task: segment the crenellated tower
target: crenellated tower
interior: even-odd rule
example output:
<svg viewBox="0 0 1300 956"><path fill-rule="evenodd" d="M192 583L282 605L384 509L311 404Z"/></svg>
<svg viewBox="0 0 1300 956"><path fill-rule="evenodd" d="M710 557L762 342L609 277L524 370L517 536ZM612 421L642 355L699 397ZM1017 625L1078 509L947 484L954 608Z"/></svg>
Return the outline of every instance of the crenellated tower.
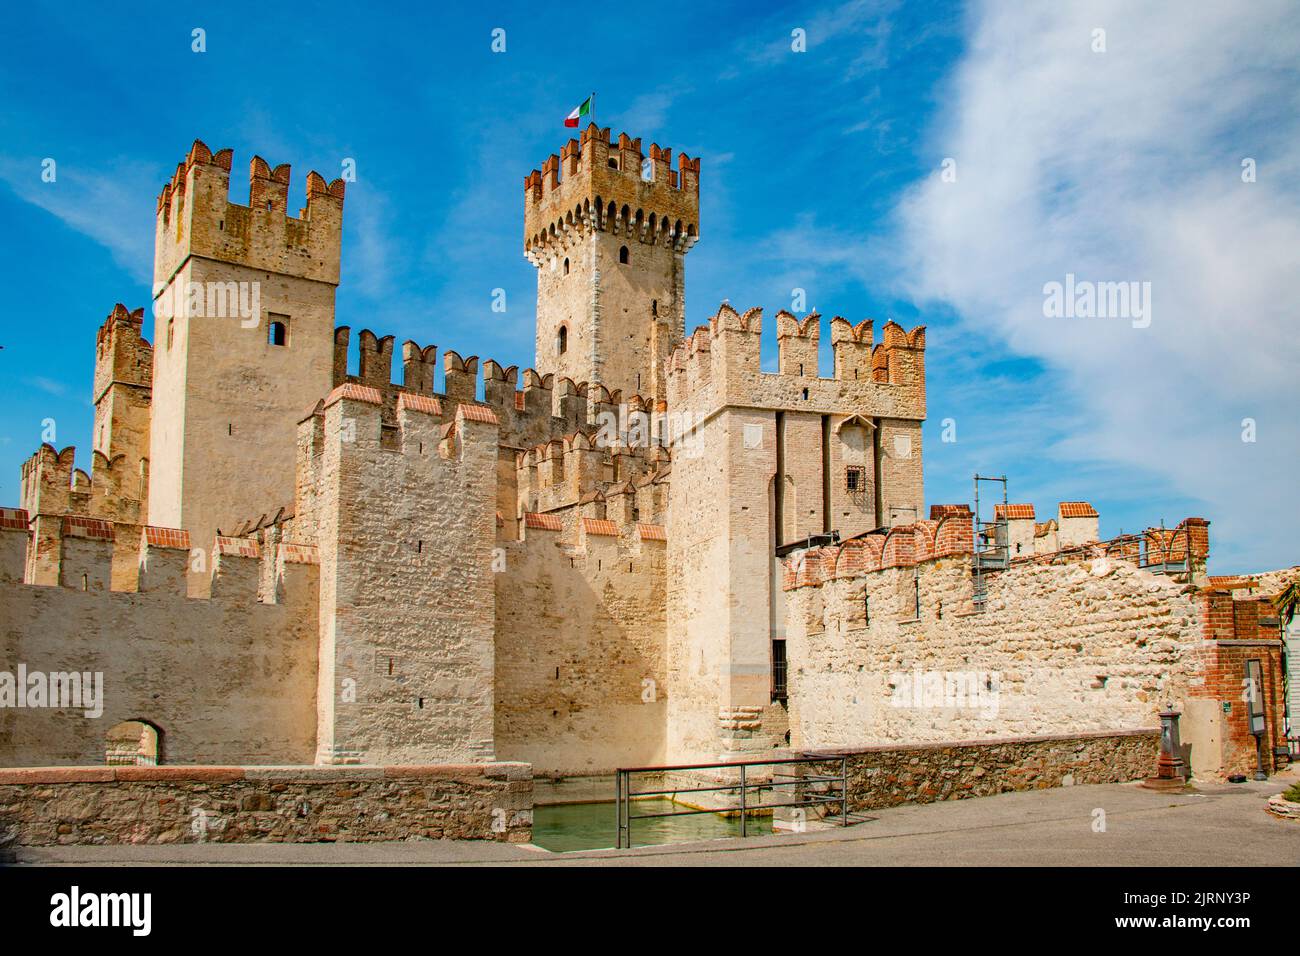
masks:
<svg viewBox="0 0 1300 956"><path fill-rule="evenodd" d="M335 292L339 275L344 184L310 172L306 184L306 205L295 218L287 212L290 166L271 167L258 156L251 160L247 206L229 199L232 150L213 152L197 140L157 200L155 264L153 418L150 442L149 516L156 524L189 530L196 547L208 548L218 527L224 530L257 509L273 509L293 502L295 426L301 411L329 392L333 383Z"/></svg>
<svg viewBox="0 0 1300 956"><path fill-rule="evenodd" d="M820 377L821 316L777 312L778 373L761 370L762 311L756 308L740 313L724 303L708 324L698 327L668 359L667 378L672 480L667 510L667 642L670 686L667 755L669 763L709 761L766 752L782 741L788 719L775 683L773 661L797 667L803 662L786 658L782 554L798 542L824 535L826 540L888 535L890 527L915 522L923 502L921 427L926 414L923 325L908 331L890 320L880 329L882 342L873 342L873 322L832 317L829 326L834 362L833 378Z"/></svg>
<svg viewBox="0 0 1300 956"><path fill-rule="evenodd" d="M536 366L540 373L601 384L612 392L664 399L664 368L684 329L684 257L698 237L700 160L680 154L673 169L672 149L651 144L646 158L639 140L622 133L612 142L609 129L591 125L525 178L525 255L538 271Z"/></svg>

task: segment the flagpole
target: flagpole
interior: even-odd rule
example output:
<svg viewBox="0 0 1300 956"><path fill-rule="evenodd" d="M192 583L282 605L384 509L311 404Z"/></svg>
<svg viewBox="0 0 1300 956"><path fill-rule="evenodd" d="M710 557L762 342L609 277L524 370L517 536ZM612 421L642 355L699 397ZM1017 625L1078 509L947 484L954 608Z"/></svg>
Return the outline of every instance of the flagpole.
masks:
<svg viewBox="0 0 1300 956"><path fill-rule="evenodd" d="M591 117L590 122L595 124L595 99L596 93L593 91L591 94Z"/></svg>

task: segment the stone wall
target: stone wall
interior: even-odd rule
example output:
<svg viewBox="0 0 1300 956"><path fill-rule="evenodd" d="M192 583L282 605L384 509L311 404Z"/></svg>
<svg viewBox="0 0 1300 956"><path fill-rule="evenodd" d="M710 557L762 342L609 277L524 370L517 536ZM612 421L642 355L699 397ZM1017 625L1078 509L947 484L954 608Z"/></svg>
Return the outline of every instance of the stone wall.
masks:
<svg viewBox="0 0 1300 956"><path fill-rule="evenodd" d="M261 558L216 553L210 599L186 597L187 549L144 547L139 592L82 589L82 582L106 581L112 561L112 540L76 539L80 552L65 554L65 563L79 561L87 576L64 574L65 586L45 587L0 580L0 668L12 674L21 663L31 672L103 673L102 715L88 718L79 707L0 707L0 766L104 763L107 731L123 720L147 721L161 731L161 759L171 763L311 763L316 748L317 569L313 563L281 562L274 594L260 594ZM252 541L240 545L256 554Z"/></svg>
<svg viewBox="0 0 1300 956"><path fill-rule="evenodd" d="M532 776L527 764L503 763L373 767L79 767L0 770L0 847L81 844L255 843L360 842L430 839L479 839L525 844L532 839Z"/></svg>
<svg viewBox="0 0 1300 956"><path fill-rule="evenodd" d="M787 646L793 747L838 747L858 741L929 741L1093 731L1158 724L1157 713L1170 701L1183 701L1199 676L1200 624L1194 589L1111 558L1066 565L1020 564L989 578L986 611L972 614L970 556L961 554L862 574L836 577L817 587L797 586L788 592Z"/></svg>
<svg viewBox="0 0 1300 956"><path fill-rule="evenodd" d="M504 561L496 575L496 749L501 759L530 761L539 773L584 774L609 773L617 767L664 763L669 685L666 672L665 542L659 538L663 528L598 522L591 526L617 534L585 533L581 522L570 533L556 515L551 527L526 527L522 541L502 541Z"/></svg>
<svg viewBox="0 0 1300 956"><path fill-rule="evenodd" d="M917 745L852 748L839 752L848 755L849 811L877 809L907 803L922 803L1072 785L1128 782L1154 775L1161 733L1155 728L1052 736L1039 736ZM840 761L814 765L818 774L839 774Z"/></svg>

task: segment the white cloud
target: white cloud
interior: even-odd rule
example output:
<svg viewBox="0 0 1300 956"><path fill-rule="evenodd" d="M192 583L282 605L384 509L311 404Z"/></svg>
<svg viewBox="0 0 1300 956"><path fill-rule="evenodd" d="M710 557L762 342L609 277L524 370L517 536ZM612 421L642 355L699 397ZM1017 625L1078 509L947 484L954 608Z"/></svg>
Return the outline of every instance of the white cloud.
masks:
<svg viewBox="0 0 1300 956"><path fill-rule="evenodd" d="M1109 2L1084 6L979 4L971 13L968 49L941 104L933 141L935 174L916 187L898 207L903 284L916 299L950 303L967 323L961 335L991 336L1059 373L1062 405L1079 425L1052 453L1081 461L1102 460L1133 471L1135 483L1159 474L1178 493L1204 503L1220 560L1244 566L1291 564L1300 521L1293 500L1300 449L1300 336L1296 335L1294 285L1300 270L1300 122L1295 111L1300 30L1293 8L1279 1L1240 8ZM1045 319L1042 286L1068 274L1096 281L1150 281L1153 305L1151 326L1140 330L1124 319ZM957 160L957 182L943 182L937 172L944 156ZM1258 182L1242 183L1240 163L1247 156L1258 162ZM1258 442L1241 442L1241 421L1248 416L1258 422ZM1106 30L1106 53L1091 49L1096 28Z"/></svg>
<svg viewBox="0 0 1300 956"><path fill-rule="evenodd" d="M67 393L67 387L61 382L42 376L33 376L26 379L27 383L41 390L53 395L61 397Z"/></svg>
<svg viewBox="0 0 1300 956"><path fill-rule="evenodd" d="M75 157L57 158L55 182L43 182L41 159L4 156L0 158L0 177L17 197L46 211L71 228L106 247L116 262L138 281L147 284L151 278L153 259L154 221L152 199L163 185L150 165L122 160L95 163L93 169L79 163Z"/></svg>

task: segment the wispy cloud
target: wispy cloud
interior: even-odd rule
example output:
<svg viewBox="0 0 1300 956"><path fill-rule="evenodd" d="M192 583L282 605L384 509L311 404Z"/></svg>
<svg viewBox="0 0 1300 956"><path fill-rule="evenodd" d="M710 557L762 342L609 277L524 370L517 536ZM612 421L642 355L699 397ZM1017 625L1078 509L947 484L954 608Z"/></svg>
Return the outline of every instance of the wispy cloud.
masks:
<svg viewBox="0 0 1300 956"><path fill-rule="evenodd" d="M1300 341L1295 334L1294 279L1300 272L1300 123L1294 110L1300 35L1293 9L1281 2L1257 4L1248 17L1226 8L1112 2L1087 6L978 4L972 12L970 51L954 77L933 136L934 168L947 156L956 161L956 183L931 175L900 203L898 259L906 290L919 300L949 302L967 323L967 334L991 335L1018 354L1035 357L1056 373L1059 403L1071 412L1072 428L1051 450L1062 461L1104 461L1161 478L1179 493L1204 503L1226 564L1292 564L1300 517L1282 504L1294 494L1294 466L1300 455L1300 423L1290 411L1300 406ZM1153 306L1149 329L1122 319L1048 319L1043 314L1043 285L1071 274L1094 281L1150 281ZM1243 183L1241 163L1248 156L1258 162L1258 182ZM1243 418L1257 421L1257 442L1242 442ZM1105 29L1106 52L1094 52L1095 29Z"/></svg>
<svg viewBox="0 0 1300 956"><path fill-rule="evenodd" d="M67 387L64 383L42 376L33 376L26 379L27 383L40 390L56 396L64 396L67 392Z"/></svg>
<svg viewBox="0 0 1300 956"><path fill-rule="evenodd" d="M154 224L152 199L158 188L156 169L148 164L126 160L96 160L93 168L80 164L76 157L55 157L55 181L47 182L42 179L42 157L0 156L0 178L19 199L36 206L59 219L67 226L106 247L115 261L137 281L148 283L152 271Z"/></svg>

